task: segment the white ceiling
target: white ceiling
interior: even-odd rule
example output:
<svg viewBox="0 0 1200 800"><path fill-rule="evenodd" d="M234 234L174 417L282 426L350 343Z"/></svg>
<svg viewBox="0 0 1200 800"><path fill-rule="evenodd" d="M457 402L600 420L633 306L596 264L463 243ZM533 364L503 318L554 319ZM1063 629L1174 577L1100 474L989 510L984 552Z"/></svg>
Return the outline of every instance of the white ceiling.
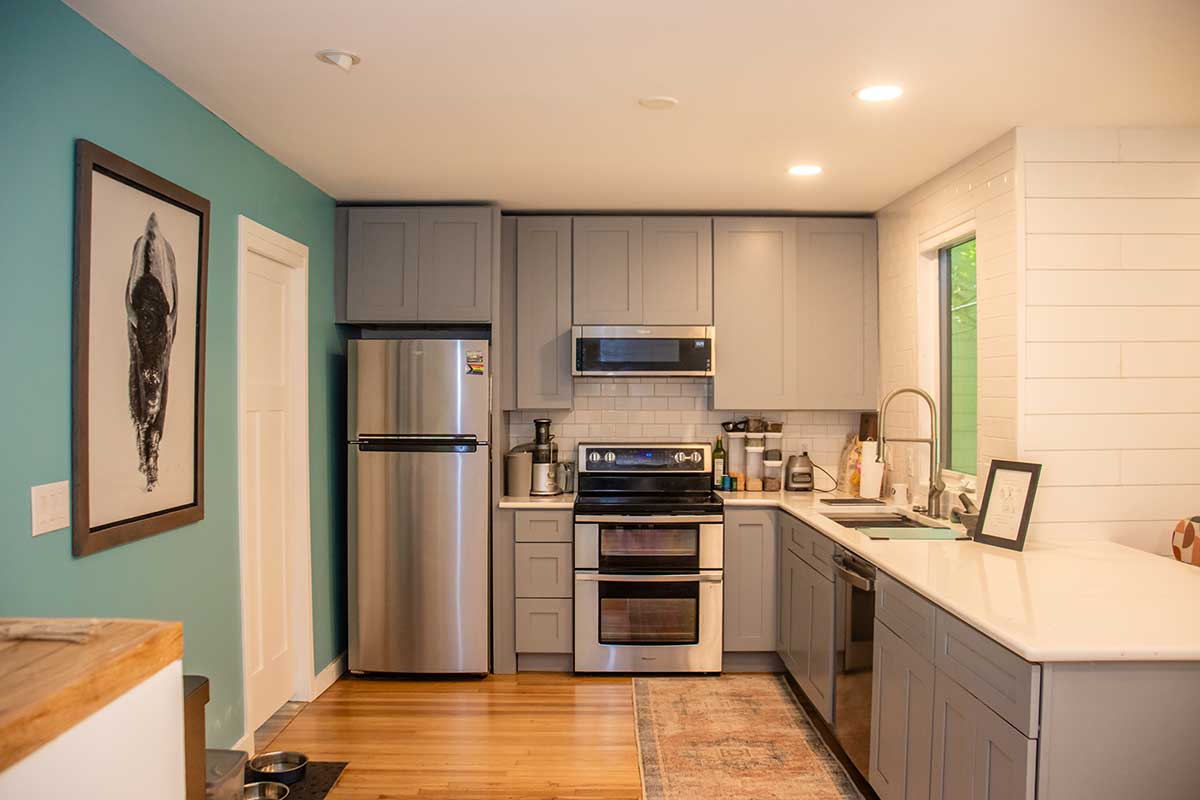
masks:
<svg viewBox="0 0 1200 800"><path fill-rule="evenodd" d="M268 152L340 200L493 200L510 209L653 209L873 211L1016 125L1200 125L1200 0L760 0L251 0L68 0L70 5ZM869 105L852 98L854 88L882 82L902 83L907 94L892 104ZM349 74L315 60L314 52L336 47L361 53L362 63ZM654 93L679 97L679 108L668 112L643 111L635 100ZM785 169L795 163L821 163L826 171L816 178L790 178Z"/></svg>

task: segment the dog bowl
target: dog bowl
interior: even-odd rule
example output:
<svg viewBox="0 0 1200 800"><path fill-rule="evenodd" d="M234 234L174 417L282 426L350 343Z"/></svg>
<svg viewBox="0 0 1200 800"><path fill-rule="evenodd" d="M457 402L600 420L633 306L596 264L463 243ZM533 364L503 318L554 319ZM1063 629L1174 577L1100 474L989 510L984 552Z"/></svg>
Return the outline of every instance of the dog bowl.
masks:
<svg viewBox="0 0 1200 800"><path fill-rule="evenodd" d="M243 785L243 800L282 800L288 797L290 790L286 785L276 782L256 782Z"/></svg>
<svg viewBox="0 0 1200 800"><path fill-rule="evenodd" d="M304 778L308 761L307 756L302 753L291 751L274 751L261 754L249 760L248 769L251 778L258 781L271 782L277 782L289 785L299 782Z"/></svg>

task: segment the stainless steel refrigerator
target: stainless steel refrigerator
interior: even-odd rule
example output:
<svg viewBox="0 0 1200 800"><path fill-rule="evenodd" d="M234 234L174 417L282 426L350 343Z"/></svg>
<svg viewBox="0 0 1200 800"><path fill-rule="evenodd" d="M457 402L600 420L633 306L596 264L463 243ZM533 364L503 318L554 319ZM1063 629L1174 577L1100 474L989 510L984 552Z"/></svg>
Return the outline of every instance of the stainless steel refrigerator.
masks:
<svg viewBox="0 0 1200 800"><path fill-rule="evenodd" d="M348 349L349 494L348 498L349 622L349 669L358 672L431 673L488 673L489 615L489 344L483 340L351 340Z"/></svg>

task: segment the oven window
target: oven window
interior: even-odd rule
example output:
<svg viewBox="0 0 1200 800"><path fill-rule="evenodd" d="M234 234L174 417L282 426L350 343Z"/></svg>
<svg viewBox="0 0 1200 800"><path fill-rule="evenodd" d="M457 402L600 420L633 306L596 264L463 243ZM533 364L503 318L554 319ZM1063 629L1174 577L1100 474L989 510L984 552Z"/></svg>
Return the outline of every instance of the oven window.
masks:
<svg viewBox="0 0 1200 800"><path fill-rule="evenodd" d="M669 582L601 582L599 586L599 643L613 645L686 645L699 643L699 581Z"/></svg>
<svg viewBox="0 0 1200 800"><path fill-rule="evenodd" d="M672 371L705 372L711 368L711 339L633 338L582 338L577 341L576 362L580 371L603 372Z"/></svg>
<svg viewBox="0 0 1200 800"><path fill-rule="evenodd" d="M673 526L663 525L612 524L600 526L599 567L602 572L693 571L699 570L699 526L695 524Z"/></svg>

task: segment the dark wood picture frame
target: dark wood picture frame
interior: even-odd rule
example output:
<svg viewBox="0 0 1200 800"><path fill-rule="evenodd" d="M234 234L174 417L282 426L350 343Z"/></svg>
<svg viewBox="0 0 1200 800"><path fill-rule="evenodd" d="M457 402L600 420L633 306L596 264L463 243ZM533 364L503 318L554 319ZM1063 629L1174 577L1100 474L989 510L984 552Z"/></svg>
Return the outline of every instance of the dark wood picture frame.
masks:
<svg viewBox="0 0 1200 800"><path fill-rule="evenodd" d="M992 460L977 526L975 530L974 540L981 543L1018 551L1023 551L1040 475L1041 464L999 460ZM1010 539L984 534L986 520L991 502L996 475L999 470L1028 473L1031 475L1016 539Z"/></svg>
<svg viewBox="0 0 1200 800"><path fill-rule="evenodd" d="M204 416L207 272L209 249L211 202L85 139L76 140L76 161L73 310L72 379L72 553L78 558L204 519ZM89 467L89 310L92 268L93 176L96 172L199 216L199 235L197 265L195 394L194 401L194 491L192 503L91 528L90 522Z"/></svg>

